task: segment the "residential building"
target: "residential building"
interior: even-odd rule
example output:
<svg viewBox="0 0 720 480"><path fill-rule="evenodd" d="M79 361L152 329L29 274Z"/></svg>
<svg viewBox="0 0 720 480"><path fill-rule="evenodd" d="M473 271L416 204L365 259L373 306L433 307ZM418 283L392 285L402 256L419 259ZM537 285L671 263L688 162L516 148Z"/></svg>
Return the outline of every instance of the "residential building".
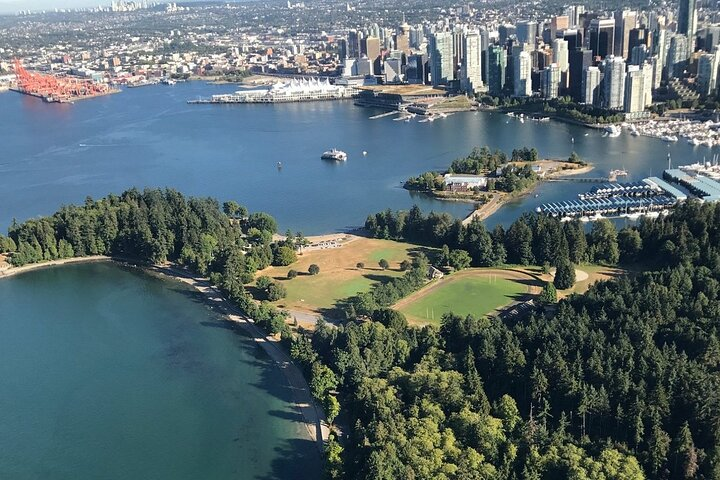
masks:
<svg viewBox="0 0 720 480"><path fill-rule="evenodd" d="M582 103L590 105L598 105L600 100L600 86L602 77L599 68L594 66L590 66L583 71L582 90Z"/></svg>
<svg viewBox="0 0 720 480"><path fill-rule="evenodd" d="M532 96L532 61L530 53L524 50L522 50L516 54L513 51L513 69L514 95L519 97L522 96Z"/></svg>
<svg viewBox="0 0 720 480"><path fill-rule="evenodd" d="M449 81L453 80L453 55L452 34L449 32L438 32L431 35L429 45L430 69L431 79L433 86L443 85L447 85Z"/></svg>
<svg viewBox="0 0 720 480"><path fill-rule="evenodd" d="M625 89L625 62L623 58L611 55L603 61L603 83L601 107L612 110L619 110L623 109Z"/></svg>
<svg viewBox="0 0 720 480"><path fill-rule="evenodd" d="M480 91L483 86L481 68L482 61L481 38L479 32L475 31L469 31L464 36L464 58L462 59L461 76L461 87L467 93L476 93Z"/></svg>
<svg viewBox="0 0 720 480"><path fill-rule="evenodd" d="M507 52L502 46L494 45L488 49L488 83L489 93L496 96L501 94L505 85L507 62Z"/></svg>
<svg viewBox="0 0 720 480"><path fill-rule="evenodd" d="M561 70L556 63L552 63L541 72L541 95L545 98L550 99L559 97L559 90L561 75Z"/></svg>

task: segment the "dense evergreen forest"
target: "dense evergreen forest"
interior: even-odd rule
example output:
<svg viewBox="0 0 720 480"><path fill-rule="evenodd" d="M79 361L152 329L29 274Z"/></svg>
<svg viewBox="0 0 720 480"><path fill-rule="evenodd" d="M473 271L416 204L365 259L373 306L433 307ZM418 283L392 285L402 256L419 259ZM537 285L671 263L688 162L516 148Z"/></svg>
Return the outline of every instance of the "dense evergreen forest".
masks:
<svg viewBox="0 0 720 480"><path fill-rule="evenodd" d="M11 261L17 265L64 257L103 254L154 262L174 261L207 276L262 326L283 336L294 358L305 370L313 395L322 402L331 422L342 408L349 437L342 447L332 438L327 447L329 477L355 479L588 479L597 480L684 479L720 479L720 205L686 202L670 215L617 231L609 221L595 222L588 234L581 224L532 215L522 216L506 230L498 226L489 232L480 221L465 226L445 214L385 211L368 217L366 225L371 235L442 247L443 255L481 266L508 264L570 266L581 263L627 264L635 274L596 284L585 295L575 295L521 319L443 317L441 328L408 326L402 314L389 308L394 295L403 295L422 284L428 260L418 255L403 276L356 299L345 326L336 327L320 322L314 334L292 338L281 311L248 295L243 285L253 281L256 271L271 264L291 264L301 234L276 243L271 239L278 226L270 215L248 212L235 202L220 203L207 198L186 198L172 190L131 191L63 208L54 215L11 225L8 237L0 237L0 251L12 252Z"/></svg>
<svg viewBox="0 0 720 480"><path fill-rule="evenodd" d="M0 236L0 252L11 252L10 261L15 266L77 256L106 255L153 263L172 261L185 266L202 275L206 275L259 324L271 332L290 334L284 320L285 315L267 302L256 303L242 285L253 281L255 272L272 264L285 265L295 260L295 242L304 242L302 235L292 236L286 241L272 243L272 236L277 230L276 220L264 213L248 213L245 208L232 201L221 205L212 198L187 198L173 190L150 189L141 192L133 188L118 196L110 195L100 200L87 199L82 206L65 206L53 215L29 220L21 224L13 223L7 237Z"/></svg>
<svg viewBox="0 0 720 480"><path fill-rule="evenodd" d="M507 230L486 231L480 222L464 227L442 215L422 216L417 209L407 214L384 212L368 218L368 227L378 236L399 237L434 245L442 243L469 250L476 265L495 265L507 259L514 263L573 261L628 262L651 258L653 271L595 284L588 293L562 300L553 314L538 312L521 321L445 316L440 329L408 327L401 314L381 307L372 313L374 322L349 323L340 329L321 324L307 347L300 339L294 349L301 364L310 361L329 366L353 427L344 453L331 457L330 474L338 477L366 479L422 478L427 479L720 479L720 344L718 337L720 310L720 205L689 202L670 215L617 233L609 222L596 223L587 236L580 225L531 216L521 218Z"/></svg>

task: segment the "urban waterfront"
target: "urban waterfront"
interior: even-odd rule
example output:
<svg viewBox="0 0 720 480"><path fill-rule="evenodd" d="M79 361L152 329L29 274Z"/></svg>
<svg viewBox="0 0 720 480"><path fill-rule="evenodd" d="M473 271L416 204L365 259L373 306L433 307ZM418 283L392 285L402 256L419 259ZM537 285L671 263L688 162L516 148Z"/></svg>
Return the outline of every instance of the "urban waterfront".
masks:
<svg viewBox="0 0 720 480"><path fill-rule="evenodd" d="M368 214L386 208L405 209L417 203L424 210L445 211L462 218L470 212L471 204L438 201L402 190L401 183L410 176L432 169L444 170L454 158L467 154L476 144L509 151L520 146L537 147L541 156L566 158L573 150L597 167L591 176L605 175L612 169L625 167L631 181L662 173L669 152L675 164L685 164L711 157L713 150L703 146L694 147L682 140L675 143L624 134L616 138L605 138L602 131L556 122L522 122L498 113L461 113L433 122L394 122L391 117L368 119L380 111L356 107L349 101L264 105L187 105L185 100L236 91L235 85L209 85L200 81L170 86L160 85L126 90L119 94L68 105L46 104L37 99L12 93L0 94L0 110L6 113L0 120L5 145L0 161L0 228L5 229L15 217L20 220L55 211L62 204L82 202L87 195L99 197L131 187L168 186L189 194L236 200L254 210L266 211L277 218L282 229L300 230L307 234L318 234L361 225ZM507 223L544 202L561 201L587 189L587 184L567 182L542 183L532 194L504 206L485 223ZM333 146L348 151L349 160L342 164L322 162L319 154Z"/></svg>
<svg viewBox="0 0 720 480"><path fill-rule="evenodd" d="M0 396L0 461L4 478L103 479L152 478L193 479L204 478L289 479L315 479L321 476L319 451L307 435L298 412L292 406L292 395L281 372L253 342L205 307L193 292L183 285L105 262L44 269L0 280L0 301L4 313L0 318L0 373L4 383Z"/></svg>

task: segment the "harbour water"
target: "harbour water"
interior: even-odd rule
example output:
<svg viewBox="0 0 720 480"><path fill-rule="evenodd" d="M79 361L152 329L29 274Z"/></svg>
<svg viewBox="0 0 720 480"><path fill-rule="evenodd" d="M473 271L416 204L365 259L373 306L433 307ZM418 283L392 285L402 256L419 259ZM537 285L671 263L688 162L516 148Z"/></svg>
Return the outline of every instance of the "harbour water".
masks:
<svg viewBox="0 0 720 480"><path fill-rule="evenodd" d="M92 479L249 479L313 480L322 477L319 453L290 403L291 393L281 372L252 341L209 310L193 292L183 285L109 263L96 263L44 269L0 280L0 379L0 477L17 480L47 478L58 480Z"/></svg>
<svg viewBox="0 0 720 480"><path fill-rule="evenodd" d="M268 211L286 228L312 235L361 225L368 213L417 205L463 217L470 212L470 204L439 201L401 189L403 180L426 170L441 170L479 144L510 151L521 146L535 146L543 157L566 158L573 150L596 165L595 177L623 167L630 171L629 181L660 174L670 152L676 164L694 163L712 155L711 149L641 137L604 138L602 132L554 122L524 122L496 113L458 114L432 122L394 122L392 115L370 120L381 111L355 107L351 101L262 105L186 105L188 99L236 91L236 86L193 83L130 89L119 94L71 104L51 104L10 92L0 97L0 232L13 221L51 213L63 204L82 202L88 196L99 197L134 187L173 187L187 194L237 200L253 210ZM40 478L295 479L320 478L319 454L304 435L280 372L248 341L196 300L194 294L175 284L107 263L43 270L0 281L0 379L0 477L18 479ZM563 200L589 188L587 183L554 182L541 184L535 192L503 207L485 223L507 223L543 203ZM334 146L349 153L348 162L333 163L320 160L320 154Z"/></svg>
<svg viewBox="0 0 720 480"><path fill-rule="evenodd" d="M670 152L675 164L686 164L712 157L713 148L688 145L684 140L674 143L626 134L606 139L603 132L555 122L523 122L498 113L462 113L432 122L394 122L392 116L368 119L382 111L356 107L349 101L259 105L187 105L186 100L238 90L235 85L208 85L200 81L167 86L161 85L126 90L119 94L66 105L48 105L37 99L10 93L0 96L0 135L4 143L0 156L0 231L4 231L14 216L19 220L55 211L61 204L82 202L87 195L99 197L131 187L170 186L188 194L214 196L221 200L234 199L254 210L268 211L278 219L282 229L302 230L304 234L319 234L362 224L367 214L387 208L408 208L416 203L424 210L445 211L462 218L470 212L471 204L439 201L405 191L400 186L407 177L432 169L445 169L452 160L469 152L476 144L507 151L523 146L535 146L543 157L566 158L573 150L597 167L592 176L606 175L610 170L623 167L630 172L629 181L660 174ZM487 223L506 223L544 203L563 200L587 189L587 184L543 183L534 193L501 208ZM349 161L338 164L320 161L320 154L334 146L347 152Z"/></svg>

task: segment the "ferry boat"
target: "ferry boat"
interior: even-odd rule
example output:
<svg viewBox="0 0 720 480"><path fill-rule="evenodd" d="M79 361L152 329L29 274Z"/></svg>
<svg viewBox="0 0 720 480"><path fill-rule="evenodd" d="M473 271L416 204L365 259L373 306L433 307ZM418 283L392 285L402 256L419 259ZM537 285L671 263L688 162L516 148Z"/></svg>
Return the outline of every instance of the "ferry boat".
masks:
<svg viewBox="0 0 720 480"><path fill-rule="evenodd" d="M347 154L340 150L334 149L327 151L322 154L321 159L325 160L340 161L347 161Z"/></svg>

